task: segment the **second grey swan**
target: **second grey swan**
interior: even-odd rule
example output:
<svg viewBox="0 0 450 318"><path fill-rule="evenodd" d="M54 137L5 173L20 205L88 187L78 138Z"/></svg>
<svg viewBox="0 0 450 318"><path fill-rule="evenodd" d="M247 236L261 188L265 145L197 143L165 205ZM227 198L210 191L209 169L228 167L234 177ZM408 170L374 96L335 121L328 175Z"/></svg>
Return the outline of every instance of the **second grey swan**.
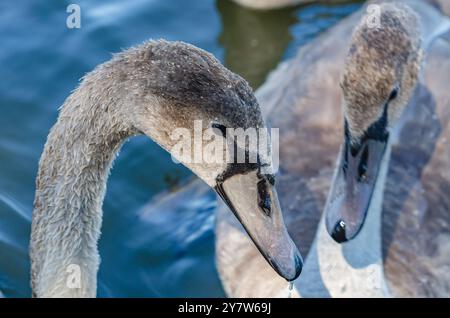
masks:
<svg viewBox="0 0 450 318"><path fill-rule="evenodd" d="M434 37L443 32L448 25L448 18L442 15L448 8L433 1L404 1L418 13L425 45L429 45L425 56L425 64L418 85L414 83L415 70L410 80L398 76L405 74L408 58L414 58L414 36L414 24L404 33L406 39L395 37L384 42L377 42L377 34L363 31L360 45L370 38L374 45L366 44L379 67L368 65L355 71L361 74L361 78L344 77L343 89L351 89L350 96L369 104L374 97L375 112L360 119L354 113L353 124L362 124L362 130L356 126L348 128L352 133L365 132L375 119L382 118L384 101L391 99L400 105L409 102L390 138L390 145L379 169L379 176L364 226L355 238L363 219L359 217L353 228L345 223L354 222L346 217L344 224L350 232L334 234L345 235L343 240L354 239L339 246L332 240L325 229L325 219L321 217L334 171L335 159L344 135L342 120L340 79L344 69L347 54L350 47L350 67L360 67L365 60L364 46L350 46L352 31L362 18L362 10L346 19L300 50L294 59L280 66L257 95L269 124L280 129L281 172L278 181L278 192L284 209L286 224L295 242L303 242L299 249L307 256L303 273L295 283L295 295L304 297L413 296L448 296L450 292L449 262L450 244L450 217L448 213L450 202L447 193L450 188L449 119L450 93L446 87L450 79L450 38L447 32L433 42L427 37ZM284 297L288 295L287 284L273 275L273 271L263 263L238 226L224 214L225 208L219 210L217 225L217 264L224 287L230 297ZM396 55L396 47L410 47L402 63L393 68L388 58L377 60L376 54L386 52ZM408 10L395 5L383 5L382 21L404 16ZM358 92L359 79L375 92ZM330 233L342 216L328 215L333 220ZM415 90L409 99L408 88ZM358 30L353 38L358 39ZM366 172L372 167L363 167ZM338 193L345 193L345 188Z"/></svg>

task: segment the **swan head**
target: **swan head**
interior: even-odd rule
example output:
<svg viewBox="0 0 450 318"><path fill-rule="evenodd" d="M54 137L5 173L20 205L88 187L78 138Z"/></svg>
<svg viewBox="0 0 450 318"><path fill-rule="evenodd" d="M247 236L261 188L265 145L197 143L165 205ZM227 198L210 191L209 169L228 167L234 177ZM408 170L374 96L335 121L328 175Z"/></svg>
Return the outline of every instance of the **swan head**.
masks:
<svg viewBox="0 0 450 318"><path fill-rule="evenodd" d="M355 237L363 226L375 187L381 163L385 158L385 151L390 139L390 132L395 126L413 92L418 80L422 56L419 22L417 15L406 5L394 4L384 4L379 6L379 25L375 27L367 22L367 17L364 17L353 33L341 81L345 132L337 167L326 209L326 226L329 233L337 242L344 242Z"/></svg>
<svg viewBox="0 0 450 318"><path fill-rule="evenodd" d="M298 250L286 230L274 183L269 142L265 152L255 148L250 140L256 132L257 142L270 138L264 131L265 126L258 103L248 83L239 76L229 71L210 54L193 46L179 42L153 41L129 55L118 57L133 65L132 82L140 85L125 85L129 88L127 104L134 109L126 108L126 112L131 114L133 128L146 134L171 153L172 157L186 166L217 192L242 224L264 257L280 275L290 281L298 277L302 267L302 260ZM249 137L244 139L237 137L240 132L249 132Z"/></svg>

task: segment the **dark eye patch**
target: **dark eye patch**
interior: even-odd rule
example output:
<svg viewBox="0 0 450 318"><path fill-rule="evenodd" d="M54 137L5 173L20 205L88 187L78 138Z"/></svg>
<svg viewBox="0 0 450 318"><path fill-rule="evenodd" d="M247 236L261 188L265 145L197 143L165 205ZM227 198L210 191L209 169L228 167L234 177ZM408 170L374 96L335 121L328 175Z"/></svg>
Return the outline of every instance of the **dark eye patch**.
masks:
<svg viewBox="0 0 450 318"><path fill-rule="evenodd" d="M398 95L398 88L394 88L391 92L388 100L389 102L395 99Z"/></svg>
<svg viewBox="0 0 450 318"><path fill-rule="evenodd" d="M213 123L212 126L212 128L217 129L221 132L222 136L226 138L226 127L224 125L217 123Z"/></svg>
<svg viewBox="0 0 450 318"><path fill-rule="evenodd" d="M389 137L389 133L387 129L388 121L388 103L386 103L381 117L370 126L369 127L366 131L361 141L361 145L365 140L370 139L384 142L387 141L388 137Z"/></svg>

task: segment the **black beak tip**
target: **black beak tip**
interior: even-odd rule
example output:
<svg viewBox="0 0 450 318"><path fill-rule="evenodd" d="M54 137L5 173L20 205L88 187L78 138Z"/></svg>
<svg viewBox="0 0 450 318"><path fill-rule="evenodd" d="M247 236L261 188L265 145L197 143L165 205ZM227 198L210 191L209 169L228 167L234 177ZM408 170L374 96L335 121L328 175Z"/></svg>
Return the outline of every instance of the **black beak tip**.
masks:
<svg viewBox="0 0 450 318"><path fill-rule="evenodd" d="M297 254L295 258L296 264L296 272L294 278L293 277L292 281L298 278L300 275L302 271L303 265L303 261L301 256L299 255L301 254Z"/></svg>
<svg viewBox="0 0 450 318"><path fill-rule="evenodd" d="M345 222L342 220L341 220L337 222L331 234L331 237L338 243L343 243L347 241L349 240L346 237L346 229L345 231L346 226Z"/></svg>
<svg viewBox="0 0 450 318"><path fill-rule="evenodd" d="M294 265L294 269L295 271L293 276L287 276L285 272L280 270L279 266L275 263L273 261L271 258L267 258L267 259L269 263L272 267L279 275L283 277L289 282L291 282L297 279L300 275L302 271L303 265L303 261L301 255L297 253L294 257L295 257L294 260L295 264Z"/></svg>
<svg viewBox="0 0 450 318"><path fill-rule="evenodd" d="M295 257L295 273L293 277L291 278L287 278L285 279L289 282L291 282L297 279L300 275L302 271L303 265L303 261L300 255L301 254L296 254Z"/></svg>

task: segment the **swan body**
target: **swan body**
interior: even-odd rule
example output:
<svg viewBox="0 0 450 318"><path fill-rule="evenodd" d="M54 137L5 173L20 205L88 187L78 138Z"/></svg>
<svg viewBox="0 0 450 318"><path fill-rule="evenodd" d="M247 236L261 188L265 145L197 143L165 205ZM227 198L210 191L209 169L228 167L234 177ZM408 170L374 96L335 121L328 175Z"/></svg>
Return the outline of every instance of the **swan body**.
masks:
<svg viewBox="0 0 450 318"><path fill-rule="evenodd" d="M352 31L362 18L362 10L347 18L300 50L295 58L282 64L257 93L265 117L271 127L280 127L280 175L278 179L278 188L288 229L295 242L302 242L301 252L307 256L302 275L294 284L293 296L310 297L371 297L412 296L416 297L449 296L450 284L448 255L450 246L448 206L450 202L445 194L450 184L450 156L448 151L450 94L444 85L450 78L450 35L445 34L449 21L441 12L449 13L445 3L439 6L435 1L404 1L419 15L423 40L422 44L426 51L422 73L417 84L411 85L411 97L399 98L410 101L394 126L381 163L364 225L357 235L344 244L338 244L329 236L330 229L326 225L327 213L330 209L329 183L335 184L338 173L335 157L344 134L341 108L342 97L338 83L346 66L346 57L351 41ZM232 297L286 297L289 293L286 282L274 275L272 270L263 263L238 225L225 214L226 208L222 206L218 212L216 228L216 262L225 291ZM364 119L353 118L352 135L358 135L359 125L364 126ZM427 19L428 15L436 18Z"/></svg>
<svg viewBox="0 0 450 318"><path fill-rule="evenodd" d="M182 127L194 132L195 121L201 120L205 125L204 130L215 125L227 127L256 128L264 126L259 106L249 86L243 79L229 71L208 53L185 43L161 41L150 41L114 56L112 60L101 65L85 76L79 87L67 98L60 111L59 117L49 134L39 165L34 206L30 247L32 291L35 297L95 297L97 272L100 261L96 244L100 235L102 216L102 204L105 194L107 180L112 163L125 139L144 133L170 152L177 141L170 137L175 128ZM189 161L172 153L177 159L188 167L210 186L216 188L250 232L259 248L278 272L289 280L297 277L301 268L301 259L285 228L273 186L267 181L269 177L261 172L258 160L257 167L248 163L206 162ZM273 196L270 202L271 215L267 217L257 204L260 193L255 192L256 184L249 188L254 181L265 187L264 194ZM252 213L252 218L258 225L248 222L248 213ZM267 233L278 233L268 239ZM256 197L250 203L246 197ZM224 138L217 130L217 138Z"/></svg>

